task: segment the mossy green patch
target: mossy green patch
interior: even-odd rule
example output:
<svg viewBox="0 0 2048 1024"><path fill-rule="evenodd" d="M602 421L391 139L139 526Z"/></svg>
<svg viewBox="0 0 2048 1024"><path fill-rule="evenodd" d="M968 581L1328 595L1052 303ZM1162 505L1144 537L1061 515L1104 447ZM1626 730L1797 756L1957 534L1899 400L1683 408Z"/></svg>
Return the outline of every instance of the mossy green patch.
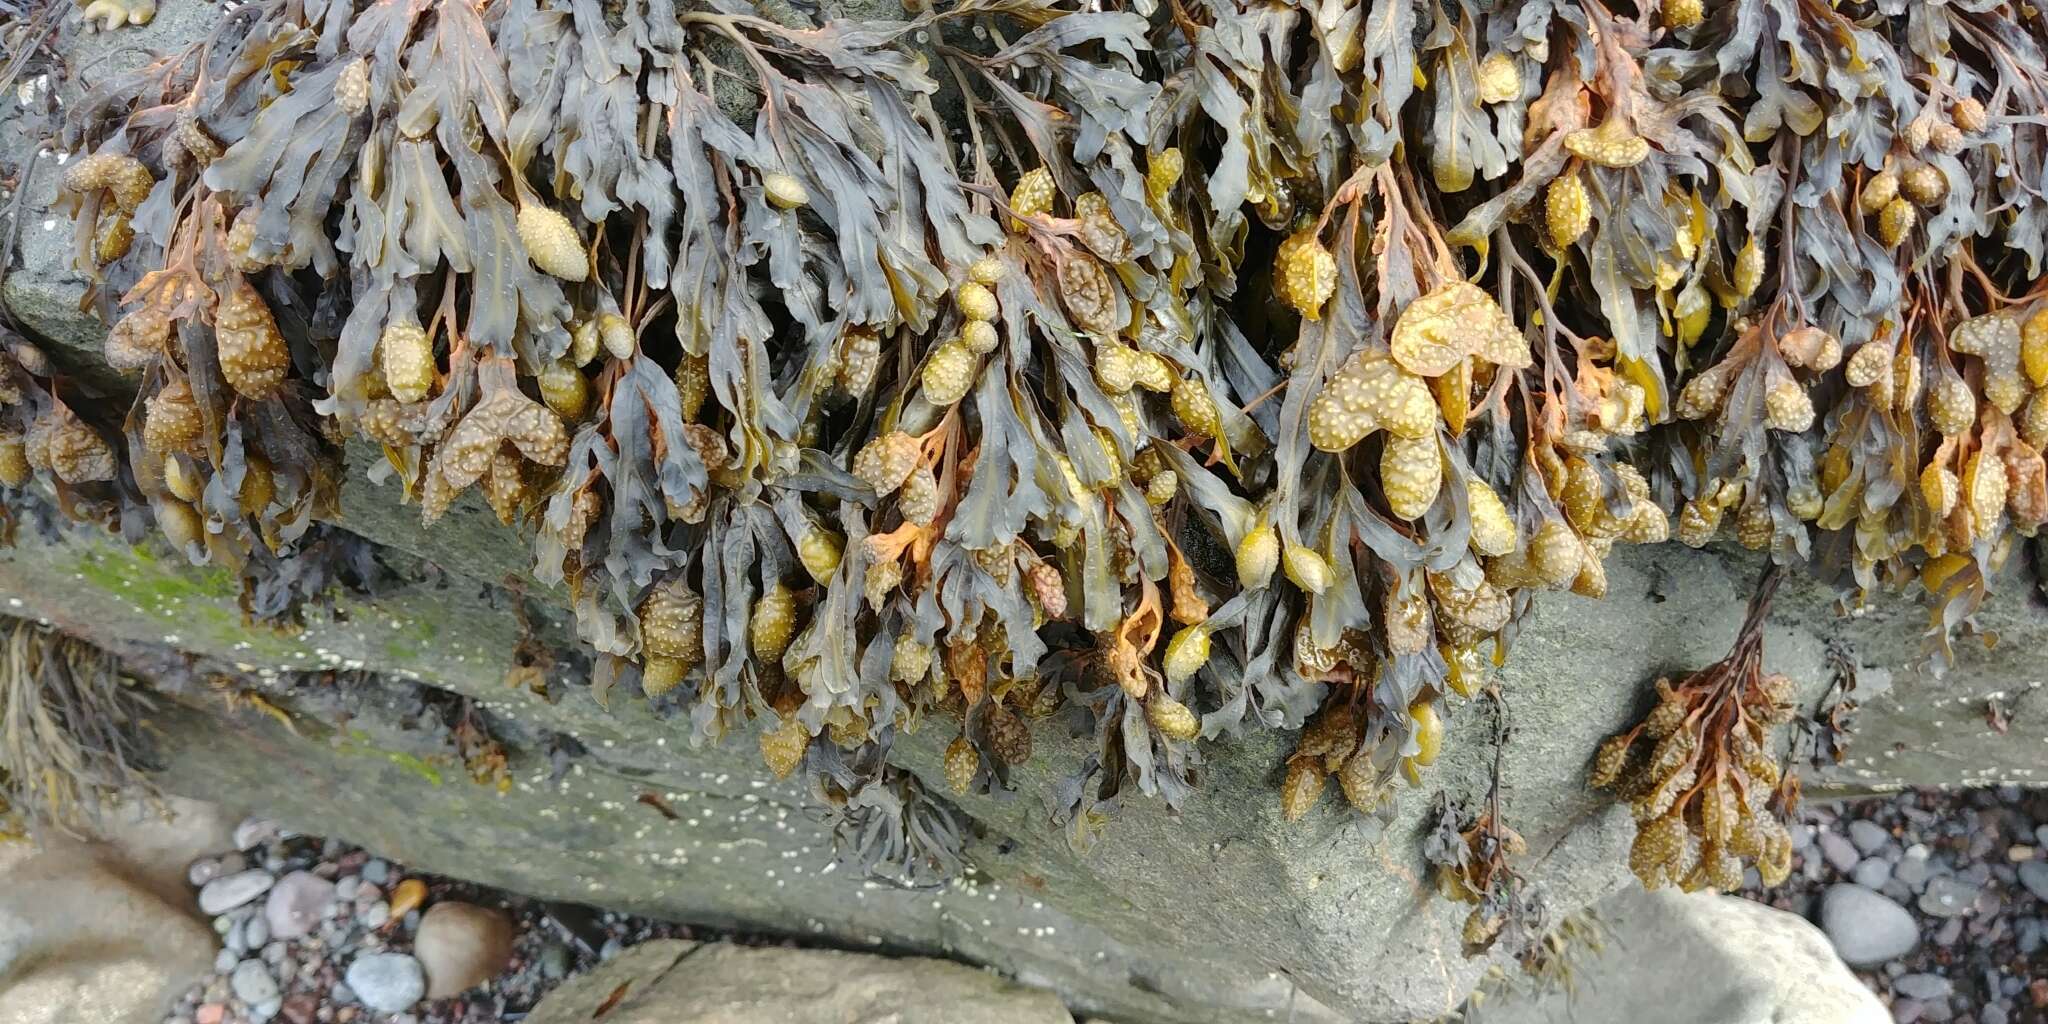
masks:
<svg viewBox="0 0 2048 1024"><path fill-rule="evenodd" d="M238 603L240 584L233 574L218 566L194 566L164 559L147 547L132 547L110 542L95 542L83 549L75 564L78 574L87 582L131 604L175 633L201 632L227 646L269 658L284 659L304 655L304 647L277 629L247 623Z"/></svg>
<svg viewBox="0 0 2048 1024"><path fill-rule="evenodd" d="M439 756L430 758L381 747L372 742L368 733L358 729L350 729L344 738L337 739L333 746L340 752L356 756L380 757L436 787L444 784L444 776L434 762L443 758Z"/></svg>

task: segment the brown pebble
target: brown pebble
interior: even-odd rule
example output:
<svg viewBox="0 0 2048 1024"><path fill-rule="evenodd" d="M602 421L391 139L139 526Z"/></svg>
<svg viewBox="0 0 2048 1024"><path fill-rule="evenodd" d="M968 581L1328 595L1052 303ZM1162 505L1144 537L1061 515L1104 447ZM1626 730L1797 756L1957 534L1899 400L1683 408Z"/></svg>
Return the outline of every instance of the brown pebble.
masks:
<svg viewBox="0 0 2048 1024"><path fill-rule="evenodd" d="M290 1024L313 1024L318 1008L318 1002L310 993L298 993L284 1000L279 1011L282 1018Z"/></svg>

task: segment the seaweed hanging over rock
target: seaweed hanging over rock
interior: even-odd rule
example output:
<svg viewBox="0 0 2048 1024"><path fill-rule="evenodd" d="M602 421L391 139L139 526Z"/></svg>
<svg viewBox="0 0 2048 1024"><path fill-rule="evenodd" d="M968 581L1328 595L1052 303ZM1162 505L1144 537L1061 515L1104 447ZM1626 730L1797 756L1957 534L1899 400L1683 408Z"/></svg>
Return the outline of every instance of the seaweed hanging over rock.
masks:
<svg viewBox="0 0 2048 1024"><path fill-rule="evenodd" d="M963 0L884 20L810 20L729 0L681 10L666 0L254 1L227 13L202 43L95 87L61 137L79 264L95 274L109 357L140 389L119 436L81 427L59 388L9 409L27 463L75 493L114 486L192 556L237 564L297 545L333 505L343 438L367 439L430 524L472 488L532 541L536 578L567 588L600 685L634 688L686 718L696 741L749 731L775 775L809 774L865 810L849 830L877 863L945 862L902 832L877 846L870 822L908 829L927 799L865 769L896 734L928 725L956 733L942 770L953 790L999 792L1033 755L1029 720L1063 710L1092 725L1096 749L1056 790L1053 818L1082 840L1128 797L1179 803L1199 784L1200 742L1253 729L1303 729L1278 797L1286 818L1307 815L1333 775L1350 805L1380 821L1437 756L1451 703L1480 691L1536 592L1603 597L1615 544L1734 539L1860 595L1883 586L1924 588L1938 644L1966 626L2014 541L2048 520L2048 284L2048 61L2041 10L2008 4L1531 2L1141 3ZM1683 878L1726 883L1723 859Z"/></svg>

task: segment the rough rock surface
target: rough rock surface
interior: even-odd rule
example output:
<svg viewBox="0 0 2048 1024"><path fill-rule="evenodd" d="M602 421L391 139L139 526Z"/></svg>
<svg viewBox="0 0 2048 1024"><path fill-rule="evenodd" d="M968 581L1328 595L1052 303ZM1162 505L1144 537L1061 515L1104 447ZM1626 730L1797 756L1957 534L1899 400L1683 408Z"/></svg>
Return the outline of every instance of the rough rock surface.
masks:
<svg viewBox="0 0 2048 1024"><path fill-rule="evenodd" d="M204 919L194 914L184 878L159 870L165 865L182 865L195 853L222 842L227 825L198 807L177 800L171 808L181 814L166 823L136 809L115 814L107 836L91 844L51 835L41 849L28 844L0 845L0 1024L159 1024L172 999L212 964L216 942Z"/></svg>
<svg viewBox="0 0 2048 1024"><path fill-rule="evenodd" d="M352 449L338 524L384 546L380 559L397 582L313 612L296 635L245 626L226 574L84 533L0 552L0 612L43 618L103 644L164 661L167 650L237 668L293 719L291 730L168 671L158 684L184 693L185 706L164 715L168 786L345 837L415 866L504 888L686 920L961 958L1058 990L1075 1008L1143 1021L1406 1020L1455 1008L1488 965L1459 955L1462 909L1434 899L1419 853L1420 821L1435 788L1469 799L1486 791L1491 723L1476 707L1453 713L1444 756L1378 843L1329 803L1294 827L1281 822L1275 796L1288 737L1209 745L1201 792L1177 818L1144 803L1127 806L1095 845L1076 853L1049 821L1045 796L1086 745L1042 731L1013 798L960 801L985 830L969 849L975 875L937 893L909 893L865 882L833 866L830 833L805 814L797 787L762 781L751 745L683 750L680 729L622 694L602 703L563 662L548 699L505 681L520 642L574 651L558 596L528 579L523 545L470 499L431 530L366 475L378 453ZM1606 601L1546 595L1519 636L1503 678L1517 732L1504 758L1508 815L1534 851L1523 869L1561 915L1622 886L1627 817L1581 781L1593 746L1640 714L1648 679L1719 659L1736 631L1755 556L1672 546L1616 554ZM1800 579L1782 591L1767 639L1768 665L1801 681L1809 703L1828 687L1827 644L1840 643L1862 665L1857 736L1845 762L1811 778L1808 791L1939 783L2039 782L2048 701L2013 699L2039 682L2034 654L2048 638L2012 580L1979 616L2001 644L1963 643L1946 681L1922 675L1924 611L1898 597L1844 619L1822 587ZM83 281L66 265L60 231L41 231L57 169L46 159L28 182L19 266L0 290L16 317L86 377L98 379L101 326L78 312ZM446 736L419 727L424 699L461 694L508 752L515 782L508 794L469 784ZM195 0L172 0L144 36L80 41L78 61L130 44L167 46L192 37L216 9ZM942 790L940 729L900 740L895 758ZM556 737L572 737L588 752L551 782ZM2003 732L1985 724L1992 704L2010 713ZM681 813L671 821L640 798L651 794ZM312 682L334 671L345 685Z"/></svg>
<svg viewBox="0 0 2048 1024"><path fill-rule="evenodd" d="M1885 1024L1893 1019L1882 1003L1837 959L1826 937L1800 917L1732 896L1627 889L1600 904L1600 916L1605 932L1604 951L1578 963L1576 997L1557 992L1534 998L1512 996L1487 1000L1470 1017L1474 1024L1533 1024L1560 1021L1657 1021L1661 1024L1762 1024L1781 1021L1803 1024Z"/></svg>
<svg viewBox="0 0 2048 1024"><path fill-rule="evenodd" d="M765 1024L838 1024L845 1021L890 1021L894 1024L1068 1024L1072 1019L1056 997L959 964L923 958L891 959L864 954L662 940L641 945L591 973L573 980L545 998L527 1020L529 1024L577 1024L597 1018L599 1009L617 994L617 1000L602 1018L611 1024L725 1024L743 1021Z"/></svg>

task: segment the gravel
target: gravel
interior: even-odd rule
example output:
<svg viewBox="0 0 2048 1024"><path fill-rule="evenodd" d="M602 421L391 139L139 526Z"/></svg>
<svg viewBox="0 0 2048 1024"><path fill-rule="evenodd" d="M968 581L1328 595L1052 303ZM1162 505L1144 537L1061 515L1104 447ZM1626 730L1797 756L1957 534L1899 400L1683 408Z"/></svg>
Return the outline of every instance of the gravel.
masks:
<svg viewBox="0 0 2048 1024"><path fill-rule="evenodd" d="M1784 886L1745 894L1783 909L1811 914L1844 959L1890 1007L1895 1022L1978 1024L2048 1024L2048 846L2048 791L2002 787L1962 791L1915 791L1831 806L1809 805L1792 831L1813 835L1805 849L1795 849L1793 872Z"/></svg>

